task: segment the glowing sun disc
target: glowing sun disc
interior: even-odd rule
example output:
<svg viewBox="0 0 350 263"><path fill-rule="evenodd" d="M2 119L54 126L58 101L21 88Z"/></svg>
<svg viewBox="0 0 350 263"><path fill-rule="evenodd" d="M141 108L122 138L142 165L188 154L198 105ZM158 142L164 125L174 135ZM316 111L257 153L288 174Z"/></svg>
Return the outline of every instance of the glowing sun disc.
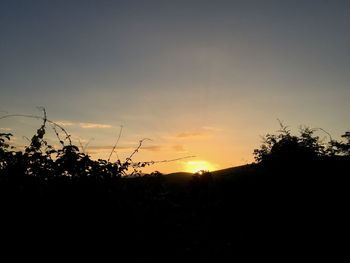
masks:
<svg viewBox="0 0 350 263"><path fill-rule="evenodd" d="M212 171L215 169L213 165L210 163L206 161L201 160L197 160L195 161L190 161L186 162L185 167L186 165L186 172L195 173L202 170L207 171Z"/></svg>

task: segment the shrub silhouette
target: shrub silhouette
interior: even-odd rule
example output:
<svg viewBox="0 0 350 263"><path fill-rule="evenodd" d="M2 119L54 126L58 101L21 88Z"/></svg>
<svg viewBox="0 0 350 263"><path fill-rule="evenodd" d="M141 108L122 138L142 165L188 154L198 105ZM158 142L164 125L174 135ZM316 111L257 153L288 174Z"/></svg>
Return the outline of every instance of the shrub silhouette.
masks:
<svg viewBox="0 0 350 263"><path fill-rule="evenodd" d="M267 134L263 142L259 149L255 149L254 152L255 160L259 163L270 162L274 162L276 163L281 162L283 163L293 161L307 161L314 160L321 157L327 156L329 146L328 146L321 142L319 137L314 135L315 130L307 127L300 129L300 136L292 135L290 131L287 127L280 123L281 127L277 135L273 134Z"/></svg>
<svg viewBox="0 0 350 263"><path fill-rule="evenodd" d="M293 176L306 179L317 176L321 179L322 175L326 178L331 166L335 172L340 166L339 171L349 160L349 131L341 136L346 139L346 142L339 142L331 138L327 143L314 134L317 129L306 128L300 128L299 135L293 135L287 127L280 123L281 128L277 134L267 134L264 139L262 144L259 149L254 149L254 157L259 167L264 170L264 173L275 174L281 174Z"/></svg>
<svg viewBox="0 0 350 263"><path fill-rule="evenodd" d="M333 140L330 141L330 143L328 151L330 155L336 155L336 154L349 157L350 155L350 132L348 131L344 134L340 136L345 139L345 142L341 141L340 142Z"/></svg>
<svg viewBox="0 0 350 263"><path fill-rule="evenodd" d="M44 121L40 127L32 137L28 146L26 146L24 152L20 151L14 151L10 144L11 137L14 136L10 133L0 133L0 174L4 176L25 176L30 175L46 179L63 176L71 178L78 177L110 178L119 178L124 175L127 175L127 171L132 168L132 174L142 173L141 168L152 164L155 162L140 162L134 163L131 158L137 153L145 139L141 140L138 146L132 154L123 162L119 160L112 162L100 159L96 161L91 159L89 155L80 152L79 147L73 145L70 139L70 135L60 126L47 118L45 109L42 109L44 113L44 117L31 116L25 115L10 115L7 117L16 116L20 116L27 117L40 118ZM46 133L47 123L51 124L58 139L61 146L61 149L56 149L52 146L48 144L44 137ZM61 139L57 128L64 132L66 139ZM115 144L112 151L113 152L116 146ZM158 173L151 175L159 175Z"/></svg>
<svg viewBox="0 0 350 263"><path fill-rule="evenodd" d="M302 128L298 136L292 134L288 128L282 125L279 133L266 135L262 145L254 151L256 163L248 166L243 170L222 177L215 172L201 171L195 174L185 183L172 181L157 171L144 176L127 177L126 174L140 174L139 169L156 162L133 162L132 158L141 146L143 141L125 161L93 160L70 141L69 134L63 130L64 138L56 131L60 128L47 119L44 111L43 122L24 151L16 151L9 145L13 134L0 132L0 198L2 202L0 224L3 231L9 229L8 236L24 237L39 235L50 241L62 235L67 243L74 239L87 248L95 249L99 245L109 246L116 256L115 249L125 250L128 256L135 255L143 262L144 256L163 251L168 255L181 258L190 258L195 262L209 258L215 260L222 254L234 258L246 244L250 249L272 243L275 249L279 245L290 244L294 248L292 238L296 238L298 243L308 245L312 243L321 246L338 239L333 233L334 228L341 233L342 211L346 211L346 196L348 183L350 132L346 132L342 137L344 141L331 140L325 143L316 135L314 129ZM61 148L56 149L45 141L46 130L49 124L53 125ZM48 231L52 234L51 239L46 236ZM332 215L332 220L325 216Z"/></svg>

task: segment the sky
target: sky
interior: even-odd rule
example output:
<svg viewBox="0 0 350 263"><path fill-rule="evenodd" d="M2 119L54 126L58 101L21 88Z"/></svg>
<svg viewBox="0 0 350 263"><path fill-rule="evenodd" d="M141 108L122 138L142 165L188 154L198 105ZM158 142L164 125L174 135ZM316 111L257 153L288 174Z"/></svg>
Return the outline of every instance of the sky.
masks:
<svg viewBox="0 0 350 263"><path fill-rule="evenodd" d="M0 116L8 114L42 115L37 106L45 107L49 119L61 125L71 134L74 143L83 146L85 152L96 158L108 158L123 125L122 134L111 160L124 159L130 155L141 139L146 138L139 152L133 157L134 161L168 160L191 156L195 157L154 165L148 170L158 170L165 173L178 171L215 170L254 162L253 150L261 145L261 136L279 130L278 118L296 132L301 125L327 130L335 139L350 129L350 2L338 0L225 1L221 0L105 1L1 0L0 5ZM40 121L22 117L0 119L0 132L14 133L13 143L18 147L25 145L40 125ZM53 132L48 132L47 139L54 144L58 144Z"/></svg>

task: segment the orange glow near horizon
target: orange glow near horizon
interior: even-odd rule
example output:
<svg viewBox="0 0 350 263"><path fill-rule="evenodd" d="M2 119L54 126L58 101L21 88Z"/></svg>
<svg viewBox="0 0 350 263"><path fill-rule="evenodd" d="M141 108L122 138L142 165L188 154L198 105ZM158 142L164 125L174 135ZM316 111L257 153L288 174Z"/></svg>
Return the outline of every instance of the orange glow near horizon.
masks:
<svg viewBox="0 0 350 263"><path fill-rule="evenodd" d="M195 173L201 170L210 171L211 171L215 170L215 166L212 164L206 161L202 160L196 160L192 161L189 161L185 163L185 170L186 172Z"/></svg>

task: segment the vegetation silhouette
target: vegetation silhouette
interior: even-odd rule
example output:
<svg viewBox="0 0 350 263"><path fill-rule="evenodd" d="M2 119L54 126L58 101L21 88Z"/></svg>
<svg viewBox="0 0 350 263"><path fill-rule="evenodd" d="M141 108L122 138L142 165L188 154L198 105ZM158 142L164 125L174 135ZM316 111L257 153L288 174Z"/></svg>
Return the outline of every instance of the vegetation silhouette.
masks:
<svg viewBox="0 0 350 263"><path fill-rule="evenodd" d="M15 151L9 143L13 134L0 132L0 187L2 240L7 244L20 242L30 246L35 238L42 249L62 251L67 247L83 246L83 252L101 249L121 258L126 255L129 260L148 261L177 261L181 259L191 262L211 261L226 258L234 259L243 254L248 258L260 249L266 255L275 255L277 249L290 255L305 251L312 251L311 244L319 249L329 248L333 245L341 246L340 238L345 225L350 157L350 131L342 135L343 141L330 140L325 142L315 135L316 129L301 128L299 136L293 135L287 127L280 123L281 128L277 134L266 134L260 148L254 150L256 163L215 172L201 171L180 180L180 175L164 175L157 171L143 176L131 177L123 176L130 167L135 171L154 162L133 163L132 158L142 145L142 141L126 161L93 160L70 141L70 136L63 128L48 120L44 109L43 122L24 151ZM56 150L44 138L48 122L52 125L62 148ZM65 136L62 140L57 129L61 129Z"/></svg>

